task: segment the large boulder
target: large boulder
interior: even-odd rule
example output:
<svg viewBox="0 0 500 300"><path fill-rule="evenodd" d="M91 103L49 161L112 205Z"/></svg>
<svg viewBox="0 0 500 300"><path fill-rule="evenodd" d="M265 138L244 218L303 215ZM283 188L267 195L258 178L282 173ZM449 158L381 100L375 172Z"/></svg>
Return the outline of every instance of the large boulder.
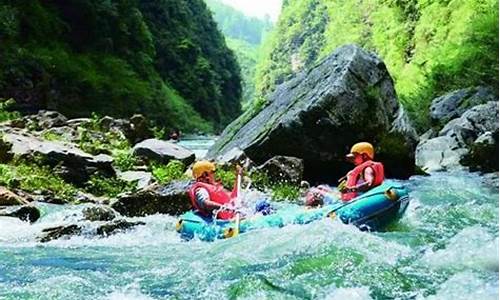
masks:
<svg viewBox="0 0 500 300"><path fill-rule="evenodd" d="M257 168L258 171L262 171L270 178L272 182L278 183L282 183L299 184L302 180L304 168L303 164L303 160L295 157L283 156L275 156L267 161L262 165Z"/></svg>
<svg viewBox="0 0 500 300"><path fill-rule="evenodd" d="M487 87L480 87L470 88L454 91L439 97L433 100L430 107L430 114L431 120L434 126L441 127L451 120L460 117L465 111L474 106L486 103L490 101L498 101L498 97L493 90Z"/></svg>
<svg viewBox="0 0 500 300"><path fill-rule="evenodd" d="M460 169L465 165L473 167L477 165L480 166L485 158L494 158L497 162L492 170L498 170L498 101L491 101L487 103L475 106L463 113L461 117L449 121L439 132L437 137L432 138L421 141L417 147L416 154L416 162L419 167L426 171L436 171ZM481 170L484 168L478 167L474 170Z"/></svg>
<svg viewBox="0 0 500 300"><path fill-rule="evenodd" d="M120 196L111 206L116 211L123 215L132 217L137 216L142 216L160 213L161 214L165 214L178 215L191 209L191 203L188 197L187 192L192 183L191 181L174 181L164 186L156 184L150 186L140 191Z"/></svg>
<svg viewBox="0 0 500 300"><path fill-rule="evenodd" d="M87 181L90 175L96 172L100 172L109 176L113 176L115 172L112 166L113 159L110 156L102 154L94 156L79 149L75 144L57 141L49 141L41 139L32 135L9 132L3 135L3 140L12 145L9 153L22 157L40 156L48 164L52 166L59 166L57 171L63 178L69 182L77 184L82 184Z"/></svg>
<svg viewBox="0 0 500 300"><path fill-rule="evenodd" d="M220 138L209 151L208 156L213 158L223 155L235 147L240 149L258 165L277 155L292 156L304 159L305 175L306 180L332 180L341 176L352 166L345 163L344 156L355 142L366 141L373 143L377 149L377 159L385 162L388 177L407 177L414 173L414 149L418 137L397 99L392 80L383 62L375 55L353 45L347 45L342 47L311 69L298 75L291 80L281 85L268 97L266 105L252 117L252 110L243 115L227 127Z"/></svg>
<svg viewBox="0 0 500 300"><path fill-rule="evenodd" d="M27 221L31 223L35 222L36 221L40 218L41 214L39 209L34 206L30 205L24 205L22 206L18 206L0 207L0 216L7 217L13 217L18 218L23 221Z"/></svg>
<svg viewBox="0 0 500 300"><path fill-rule="evenodd" d="M172 160L178 160L184 163L186 166L191 164L195 159L195 154L191 151L171 142L155 139L148 139L136 144L133 148L133 154L137 156L145 158L149 160L153 160L165 164Z"/></svg>
<svg viewBox="0 0 500 300"><path fill-rule="evenodd" d="M31 130L41 130L50 128L63 126L66 125L67 119L65 116L56 111L39 110L37 114L31 115L26 116L19 119L13 120L10 122L10 126L18 128L27 128Z"/></svg>
<svg viewBox="0 0 500 300"><path fill-rule="evenodd" d="M118 178L124 181L129 182L136 182L136 188L138 189L142 189L146 187L152 183L153 181L153 177L151 173L150 172L142 171L126 171L124 172L120 172L117 174Z"/></svg>

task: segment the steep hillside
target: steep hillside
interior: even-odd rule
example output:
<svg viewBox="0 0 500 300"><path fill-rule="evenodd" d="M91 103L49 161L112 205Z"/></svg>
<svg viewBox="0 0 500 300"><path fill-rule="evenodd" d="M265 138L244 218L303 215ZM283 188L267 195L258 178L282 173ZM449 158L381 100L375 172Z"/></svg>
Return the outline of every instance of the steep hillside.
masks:
<svg viewBox="0 0 500 300"><path fill-rule="evenodd" d="M244 108L249 105L254 98L255 90L255 71L261 48L261 44L264 38L273 26L270 19L261 19L253 17L248 17L241 12L217 0L205 0L210 9L213 13L218 26L225 36L228 47L234 51L241 69L243 93L242 98L242 103Z"/></svg>
<svg viewBox="0 0 500 300"><path fill-rule="evenodd" d="M17 108L23 112L30 112L43 108L56 109L71 117L87 116L92 112L117 116L127 116L137 112L143 113L165 126L177 126L186 130L221 128L240 113L241 90L238 66L232 52L228 49L209 12L202 0L184 1L166 0L156 1L120 0L22 1L2 0L0 6L0 98L14 98L17 102Z"/></svg>
<svg viewBox="0 0 500 300"><path fill-rule="evenodd" d="M352 43L358 44L366 49L374 51L382 57L395 81L400 99L409 110L421 131L428 125L427 109L432 98L454 89L478 85L489 85L498 88L498 1L494 0L469 1L465 0L415 0L407 1L391 0L363 1L317 0L284 1L284 9L274 32L266 43L266 53L257 70L257 95L265 95L278 84L284 81L292 74L311 66L341 45Z"/></svg>

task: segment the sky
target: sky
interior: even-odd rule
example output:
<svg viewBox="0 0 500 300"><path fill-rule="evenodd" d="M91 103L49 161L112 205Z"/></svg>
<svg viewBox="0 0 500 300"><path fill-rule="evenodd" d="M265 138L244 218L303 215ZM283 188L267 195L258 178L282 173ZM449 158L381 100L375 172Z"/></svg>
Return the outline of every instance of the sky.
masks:
<svg viewBox="0 0 500 300"><path fill-rule="evenodd" d="M282 0L223 0L221 1L241 11L249 16L264 17L267 13L273 21L277 21L280 12Z"/></svg>

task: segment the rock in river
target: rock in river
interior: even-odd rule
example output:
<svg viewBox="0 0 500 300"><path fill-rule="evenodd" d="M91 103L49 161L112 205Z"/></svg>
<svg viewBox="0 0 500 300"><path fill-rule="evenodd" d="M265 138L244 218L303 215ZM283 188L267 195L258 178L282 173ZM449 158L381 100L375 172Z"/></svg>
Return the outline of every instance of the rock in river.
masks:
<svg viewBox="0 0 500 300"><path fill-rule="evenodd" d="M306 180L339 178L351 167L345 162L344 156L355 142L366 141L373 143L377 151L376 159L385 163L388 177L407 177L414 173L414 149L416 145L417 136L396 96L392 79L381 59L375 55L353 45L347 45L340 48L310 70L301 73L289 81L281 85L267 98L267 102L261 110L255 113L250 110L227 127L220 138L209 151L208 156L213 157L221 156L236 147L244 151L247 156L257 164L261 164L276 155L291 156L303 159Z"/></svg>

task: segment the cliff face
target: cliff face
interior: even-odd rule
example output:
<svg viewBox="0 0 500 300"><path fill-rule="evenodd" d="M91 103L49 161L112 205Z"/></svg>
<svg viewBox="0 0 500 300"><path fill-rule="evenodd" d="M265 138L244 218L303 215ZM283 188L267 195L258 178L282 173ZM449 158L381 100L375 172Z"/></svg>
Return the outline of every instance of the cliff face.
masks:
<svg viewBox="0 0 500 300"><path fill-rule="evenodd" d="M141 112L166 125L175 125L185 129L222 127L239 114L241 92L239 68L234 57L212 19L211 14L202 0L184 1L165 0L155 1L115 0L71 1L3 1L0 5L0 85L0 97L16 99L20 111L29 112L44 108L57 109L70 116L84 116L94 112L119 116L130 115L135 112Z"/></svg>
<svg viewBox="0 0 500 300"><path fill-rule="evenodd" d="M267 52L257 69L257 94L264 95L274 90L275 86L302 70L309 68L340 46L351 43L359 45L365 49L376 52L385 62L391 75L394 79L396 90L400 99L412 116L421 130L428 126L428 107L432 99L452 90L479 85L493 86L497 90L498 82L498 2L491 0L469 1L464 0L446 1L433 0L429 1L382 1L299 0L284 2L284 8L276 29L267 43Z"/></svg>

